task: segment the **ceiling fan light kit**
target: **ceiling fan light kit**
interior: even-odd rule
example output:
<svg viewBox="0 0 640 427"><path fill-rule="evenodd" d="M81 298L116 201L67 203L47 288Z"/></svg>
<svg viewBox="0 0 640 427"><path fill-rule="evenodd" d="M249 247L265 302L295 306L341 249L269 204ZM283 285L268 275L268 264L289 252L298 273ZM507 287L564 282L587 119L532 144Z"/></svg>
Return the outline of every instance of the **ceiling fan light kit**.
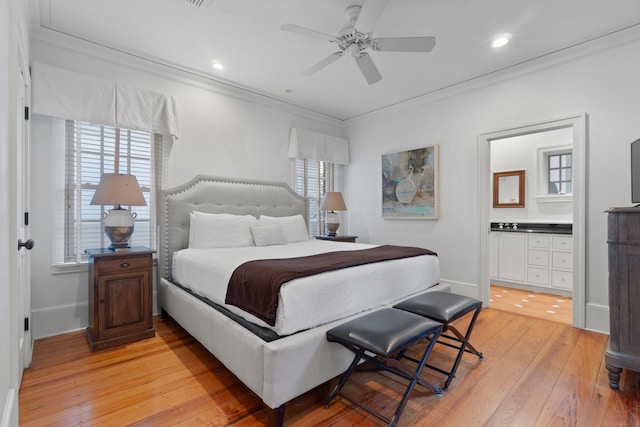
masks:
<svg viewBox="0 0 640 427"><path fill-rule="evenodd" d="M282 30L322 39L336 44L341 49L301 72L305 75L311 75L331 64L347 53L352 57L368 83L372 84L381 80L382 76L369 54L365 52L368 48L374 51L391 52L430 52L435 46L435 37L428 36L416 37L373 38L371 30L384 10L389 0L368 0L362 5L353 5L346 8L345 15L347 22L335 37L318 31L292 24L285 24L281 26Z"/></svg>

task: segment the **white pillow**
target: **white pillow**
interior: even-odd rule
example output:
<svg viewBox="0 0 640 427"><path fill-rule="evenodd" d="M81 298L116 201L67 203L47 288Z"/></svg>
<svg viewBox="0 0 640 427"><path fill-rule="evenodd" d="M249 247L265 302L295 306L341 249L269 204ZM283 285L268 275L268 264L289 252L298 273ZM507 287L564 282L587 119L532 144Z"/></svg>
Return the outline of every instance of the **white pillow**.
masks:
<svg viewBox="0 0 640 427"><path fill-rule="evenodd" d="M287 243L309 240L309 237L305 220L302 215L298 214L298 215L282 217L274 217L261 215L259 220L275 223L281 226L282 233Z"/></svg>
<svg viewBox="0 0 640 427"><path fill-rule="evenodd" d="M193 211L190 214L189 248L212 248L253 246L253 240L249 226L256 224L257 220L254 216L249 215L216 214Z"/></svg>
<svg viewBox="0 0 640 427"><path fill-rule="evenodd" d="M283 245L287 243L283 234L281 226L272 222L262 221L258 221L257 224L250 227L251 232L255 246Z"/></svg>

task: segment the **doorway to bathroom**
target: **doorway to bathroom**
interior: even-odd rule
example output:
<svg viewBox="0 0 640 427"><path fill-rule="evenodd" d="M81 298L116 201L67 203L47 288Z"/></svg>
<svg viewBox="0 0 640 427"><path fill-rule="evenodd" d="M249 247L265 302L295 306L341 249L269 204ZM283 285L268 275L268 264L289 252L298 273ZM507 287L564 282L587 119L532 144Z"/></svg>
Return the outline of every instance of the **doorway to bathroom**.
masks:
<svg viewBox="0 0 640 427"><path fill-rule="evenodd" d="M538 304L538 300L552 298L538 317L553 318L571 304L571 325L584 328L584 246L585 142L586 114L482 134L479 138L479 162L478 173L481 220L480 273L480 297L487 306L507 308L502 301L510 301L509 310L525 312ZM512 300L511 296L518 296L519 300Z"/></svg>
<svg viewBox="0 0 640 427"><path fill-rule="evenodd" d="M573 178L573 131L570 126L490 140L490 172L492 180L490 201L489 274L491 289L489 303L492 308L516 312L535 317L571 323L571 297L573 289L572 270Z"/></svg>

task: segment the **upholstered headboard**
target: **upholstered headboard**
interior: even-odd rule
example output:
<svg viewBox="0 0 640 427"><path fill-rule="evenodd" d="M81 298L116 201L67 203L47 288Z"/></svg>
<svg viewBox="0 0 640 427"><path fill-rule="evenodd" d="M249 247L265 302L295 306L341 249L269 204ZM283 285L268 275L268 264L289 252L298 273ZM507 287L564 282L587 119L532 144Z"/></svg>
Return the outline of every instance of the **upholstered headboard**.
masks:
<svg viewBox="0 0 640 427"><path fill-rule="evenodd" d="M187 182L176 187L161 191L159 199L160 212L159 217L159 258L158 271L161 277L171 280L171 271L173 252L188 247L189 225L189 213L193 210L210 213L226 213L243 215L250 214L258 217L263 214L270 216L285 216L302 214L308 223L308 208L307 199L293 191L286 183L278 182L237 179L198 175Z"/></svg>

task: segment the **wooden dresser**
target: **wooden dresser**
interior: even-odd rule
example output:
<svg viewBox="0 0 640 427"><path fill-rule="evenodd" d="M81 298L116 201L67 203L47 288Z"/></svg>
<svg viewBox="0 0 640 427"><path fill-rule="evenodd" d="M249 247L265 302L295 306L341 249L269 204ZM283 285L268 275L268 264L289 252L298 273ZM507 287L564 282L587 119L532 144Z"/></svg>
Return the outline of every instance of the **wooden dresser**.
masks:
<svg viewBox="0 0 640 427"><path fill-rule="evenodd" d="M89 325L87 329L87 337L91 351L98 350L154 336L155 332L152 317L152 255L155 251L142 247L132 247L125 251L117 252L107 249L89 249L85 251L89 256Z"/></svg>
<svg viewBox="0 0 640 427"><path fill-rule="evenodd" d="M610 338L605 354L605 360L609 378L609 384L611 388L618 389L621 369L629 369L640 373L640 208L612 208L608 210L609 288Z"/></svg>

